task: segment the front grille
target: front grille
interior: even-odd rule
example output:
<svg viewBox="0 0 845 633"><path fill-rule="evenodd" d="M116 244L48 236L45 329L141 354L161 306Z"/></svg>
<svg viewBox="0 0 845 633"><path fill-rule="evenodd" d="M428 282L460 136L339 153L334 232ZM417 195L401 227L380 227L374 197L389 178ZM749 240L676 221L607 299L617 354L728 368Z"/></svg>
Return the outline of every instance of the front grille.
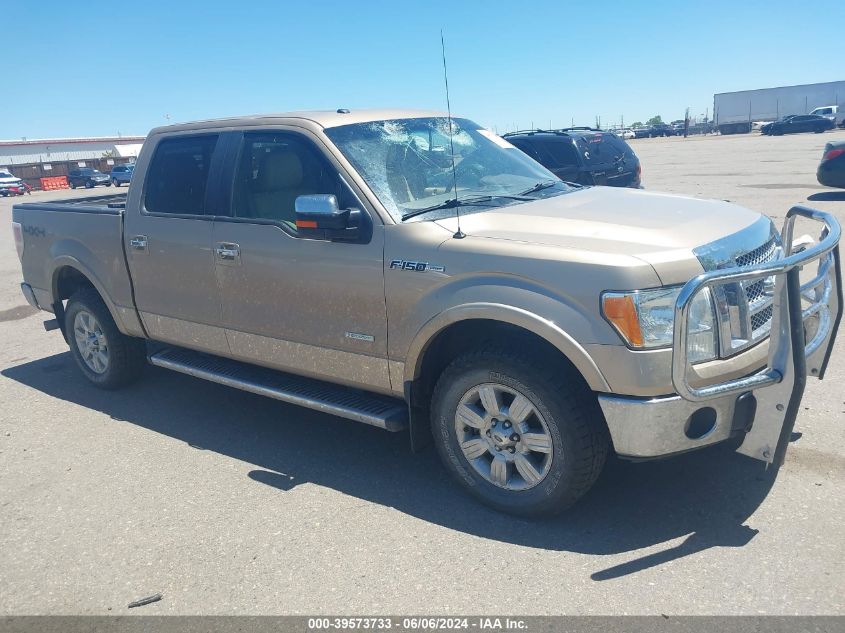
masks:
<svg viewBox="0 0 845 633"><path fill-rule="evenodd" d="M727 358L739 353L759 343L770 334L773 318L773 302L774 276L716 285L712 289L715 304L720 358ZM757 222L737 233L694 249L696 255L706 271L735 268L752 269L776 260L782 257L780 237L771 221L761 217Z"/></svg>
<svg viewBox="0 0 845 633"><path fill-rule="evenodd" d="M752 282L745 286L745 292L749 305L753 305L763 299L764 299L765 289L765 285L763 279L758 281Z"/></svg>
<svg viewBox="0 0 845 633"><path fill-rule="evenodd" d="M755 249L735 258L736 265L742 267L753 266L772 261L776 255L777 245L775 238L773 236L768 242Z"/></svg>
<svg viewBox="0 0 845 633"><path fill-rule="evenodd" d="M768 334L773 314L773 308L771 304L771 298L766 295L767 280L759 279L741 283L746 297L749 321L748 331L741 338L745 340L750 344L757 341ZM767 263L775 259L778 254L778 245L774 235L769 241L757 248L735 258L738 267L751 267ZM770 277L769 289L774 286Z"/></svg>
<svg viewBox="0 0 845 633"><path fill-rule="evenodd" d="M769 305L753 315L750 318L752 334L756 336L759 336L758 332L764 328L768 330L773 314L773 307Z"/></svg>

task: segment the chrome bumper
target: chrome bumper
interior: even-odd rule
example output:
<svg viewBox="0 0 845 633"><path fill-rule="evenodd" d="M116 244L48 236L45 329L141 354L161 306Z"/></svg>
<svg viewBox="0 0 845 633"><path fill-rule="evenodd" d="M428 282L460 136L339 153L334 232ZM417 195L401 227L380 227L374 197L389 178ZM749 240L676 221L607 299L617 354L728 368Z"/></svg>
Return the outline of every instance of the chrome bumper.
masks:
<svg viewBox="0 0 845 633"><path fill-rule="evenodd" d="M33 288L29 284L25 283L20 283L21 290L29 305L36 308L40 308L36 297Z"/></svg>
<svg viewBox="0 0 845 633"><path fill-rule="evenodd" d="M841 227L832 215L797 205L788 212L782 233L784 259L754 266L716 270L704 273L687 283L679 294L675 307L672 379L677 396L646 399L601 395L599 400L606 418L616 452L628 457L652 457L686 451L721 441L740 431L746 433L739 452L769 463L782 463L793 427L808 375L821 379L826 369L843 311L843 299L839 250ZM704 289L729 283L771 277L775 279L772 295L773 314L766 367L751 376L694 387L690 384L687 339L689 309L695 296ZM805 217L825 224L819 242L799 253L791 253L794 223L797 217ZM816 262L819 266L813 279L802 286L799 277L802 268ZM805 323L815 321L811 340L805 341Z"/></svg>

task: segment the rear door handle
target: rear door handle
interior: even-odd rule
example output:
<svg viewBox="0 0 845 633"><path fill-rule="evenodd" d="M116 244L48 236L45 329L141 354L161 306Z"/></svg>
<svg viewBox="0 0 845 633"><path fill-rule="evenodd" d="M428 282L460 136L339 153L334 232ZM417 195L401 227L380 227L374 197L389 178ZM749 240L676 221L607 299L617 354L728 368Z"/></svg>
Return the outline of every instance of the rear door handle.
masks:
<svg viewBox="0 0 845 633"><path fill-rule="evenodd" d="M240 256L240 248L238 244L230 243L219 243L216 248L215 251L218 258L223 261L230 262L236 261Z"/></svg>
<svg viewBox="0 0 845 633"><path fill-rule="evenodd" d="M136 235L131 238L129 242L132 249L142 251L146 251L148 243L147 236L141 235Z"/></svg>

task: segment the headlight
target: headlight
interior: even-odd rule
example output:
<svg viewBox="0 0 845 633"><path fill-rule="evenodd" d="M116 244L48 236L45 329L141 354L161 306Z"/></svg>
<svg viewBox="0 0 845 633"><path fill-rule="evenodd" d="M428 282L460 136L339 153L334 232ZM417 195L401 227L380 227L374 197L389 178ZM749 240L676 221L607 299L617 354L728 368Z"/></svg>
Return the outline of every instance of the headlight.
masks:
<svg viewBox="0 0 845 633"><path fill-rule="evenodd" d="M672 346L674 325L674 309L681 287L659 289L627 292L606 292L602 294L602 311L605 318L617 331L629 346L636 349L650 349ZM688 335L688 357L691 363L707 361L717 358L716 333L713 304L709 288L696 295L690 307Z"/></svg>

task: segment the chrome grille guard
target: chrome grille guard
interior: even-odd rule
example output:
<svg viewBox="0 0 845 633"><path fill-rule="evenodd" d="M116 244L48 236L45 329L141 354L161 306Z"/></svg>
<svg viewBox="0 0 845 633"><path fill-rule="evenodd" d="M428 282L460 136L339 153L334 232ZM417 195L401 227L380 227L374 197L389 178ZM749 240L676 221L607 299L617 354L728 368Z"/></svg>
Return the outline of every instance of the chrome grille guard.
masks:
<svg viewBox="0 0 845 633"><path fill-rule="evenodd" d="M784 258L767 263L705 272L690 281L682 288L675 305L672 368L673 387L680 396L692 402L704 402L714 398L753 391L757 402L757 412L754 423L738 451L770 463L782 463L808 374L821 379L826 368L843 311L843 301L839 244L842 230L833 215L799 205L791 208L787 214L782 232ZM704 289L728 283L772 277L776 278L772 295L773 311L766 368L754 375L696 388L688 381L688 321L692 299ZM792 253L793 228L797 217L809 218L824 224L819 242L798 253ZM819 270L812 280L802 286L799 277L802 267L817 261ZM805 341L804 319L818 318L818 327L810 342ZM810 304L806 309L802 304L802 299Z"/></svg>

